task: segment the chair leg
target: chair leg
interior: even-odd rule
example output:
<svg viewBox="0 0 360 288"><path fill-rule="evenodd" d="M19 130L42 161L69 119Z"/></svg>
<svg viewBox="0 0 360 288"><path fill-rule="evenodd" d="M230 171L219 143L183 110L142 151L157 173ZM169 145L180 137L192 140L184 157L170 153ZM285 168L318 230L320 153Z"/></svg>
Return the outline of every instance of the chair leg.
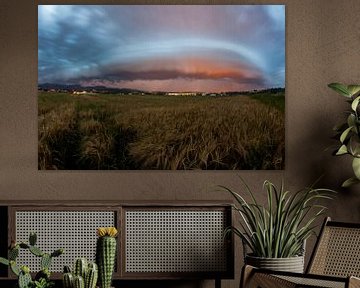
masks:
<svg viewBox="0 0 360 288"><path fill-rule="evenodd" d="M244 265L244 267L242 269L241 277L240 281L239 288L245 288L249 285L254 269L255 268L249 265Z"/></svg>

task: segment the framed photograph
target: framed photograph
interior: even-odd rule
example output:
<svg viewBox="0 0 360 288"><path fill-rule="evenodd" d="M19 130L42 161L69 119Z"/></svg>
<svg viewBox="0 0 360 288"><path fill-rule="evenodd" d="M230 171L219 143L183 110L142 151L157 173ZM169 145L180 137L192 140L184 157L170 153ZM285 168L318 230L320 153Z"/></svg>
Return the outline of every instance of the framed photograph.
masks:
<svg viewBox="0 0 360 288"><path fill-rule="evenodd" d="M38 5L38 170L283 170L285 164L285 5Z"/></svg>

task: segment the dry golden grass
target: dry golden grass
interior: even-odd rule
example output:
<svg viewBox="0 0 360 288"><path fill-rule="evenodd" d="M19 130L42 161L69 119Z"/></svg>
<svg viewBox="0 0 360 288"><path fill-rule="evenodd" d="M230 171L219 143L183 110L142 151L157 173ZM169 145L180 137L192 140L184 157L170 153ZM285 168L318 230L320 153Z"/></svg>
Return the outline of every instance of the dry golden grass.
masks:
<svg viewBox="0 0 360 288"><path fill-rule="evenodd" d="M272 105L262 103L247 96L207 97L191 97L151 95L99 95L95 97L73 97L67 94L42 93L39 97L39 169L167 169L176 170L201 169L205 170L224 169L284 169L284 146L285 140L284 111ZM55 102L65 102L64 107L52 104ZM59 147L68 147L63 152ZM270 97L284 97L269 94Z"/></svg>
<svg viewBox="0 0 360 288"><path fill-rule="evenodd" d="M76 118L77 120L75 105L73 104L65 104L61 105L56 109L51 110L46 113L39 116L39 147L38 151L39 165L38 163L40 169L60 169L65 168L67 159L71 156L73 147L71 147L74 142L75 137L77 137L76 132Z"/></svg>

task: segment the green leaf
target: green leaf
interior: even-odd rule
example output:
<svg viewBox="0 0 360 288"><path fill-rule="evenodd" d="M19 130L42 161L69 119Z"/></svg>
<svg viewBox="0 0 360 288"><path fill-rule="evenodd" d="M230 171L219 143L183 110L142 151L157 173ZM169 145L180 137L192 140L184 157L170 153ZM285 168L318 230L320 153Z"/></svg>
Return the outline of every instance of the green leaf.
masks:
<svg viewBox="0 0 360 288"><path fill-rule="evenodd" d="M346 139L349 133L352 129L354 127L350 126L352 127L348 127L345 131L344 130L340 137L341 144L342 142L343 144Z"/></svg>
<svg viewBox="0 0 360 288"><path fill-rule="evenodd" d="M10 261L10 267L12 271L15 275L19 276L20 272L21 272L20 268L17 266L15 261Z"/></svg>
<svg viewBox="0 0 360 288"><path fill-rule="evenodd" d="M343 182L342 187L347 188L353 185L358 184L360 183L360 180L355 177L351 177L353 178L350 178Z"/></svg>
<svg viewBox="0 0 360 288"><path fill-rule="evenodd" d="M28 249L29 247L29 245L25 243L21 242L20 244L19 242L19 247L23 249Z"/></svg>
<svg viewBox="0 0 360 288"><path fill-rule="evenodd" d="M342 145L338 150L336 153L336 155L343 155L348 153L348 149L347 149L346 145Z"/></svg>
<svg viewBox="0 0 360 288"><path fill-rule="evenodd" d="M50 254L46 253L44 253L41 258L41 264L40 262L41 268L42 269L49 268L51 264L52 258Z"/></svg>
<svg viewBox="0 0 360 288"><path fill-rule="evenodd" d="M353 111L357 111L356 110L360 100L360 96L356 97L352 102L351 107Z"/></svg>
<svg viewBox="0 0 360 288"><path fill-rule="evenodd" d="M355 126L356 122L356 116L352 113L350 114L349 115L347 119L347 123L349 127L354 126Z"/></svg>
<svg viewBox="0 0 360 288"><path fill-rule="evenodd" d="M355 157L353 160L352 165L353 170L356 177L356 178L360 180L360 158Z"/></svg>
<svg viewBox="0 0 360 288"><path fill-rule="evenodd" d="M5 258L1 257L0 258L0 263L5 265L9 265L9 260Z"/></svg>
<svg viewBox="0 0 360 288"><path fill-rule="evenodd" d="M350 96L353 96L360 92L360 85L348 85L347 87L348 93L349 91Z"/></svg>
<svg viewBox="0 0 360 288"><path fill-rule="evenodd" d="M51 257L57 257L63 254L64 253L64 249L60 248L62 249L58 249L51 253Z"/></svg>
<svg viewBox="0 0 360 288"><path fill-rule="evenodd" d="M18 258L19 253L19 249L18 247L20 246L15 246L15 247L9 250L8 253L9 260L16 260L17 256Z"/></svg>
<svg viewBox="0 0 360 288"><path fill-rule="evenodd" d="M350 92L348 90L347 86L340 83L332 83L327 86L343 96L350 98L351 96Z"/></svg>
<svg viewBox="0 0 360 288"><path fill-rule="evenodd" d="M40 248L39 248L36 246L31 246L30 245L29 250L33 255L40 257L44 255L44 252L41 251Z"/></svg>
<svg viewBox="0 0 360 288"><path fill-rule="evenodd" d="M359 136L355 134L351 136L348 145L348 150L350 150L351 154L355 157L360 157L360 140Z"/></svg>

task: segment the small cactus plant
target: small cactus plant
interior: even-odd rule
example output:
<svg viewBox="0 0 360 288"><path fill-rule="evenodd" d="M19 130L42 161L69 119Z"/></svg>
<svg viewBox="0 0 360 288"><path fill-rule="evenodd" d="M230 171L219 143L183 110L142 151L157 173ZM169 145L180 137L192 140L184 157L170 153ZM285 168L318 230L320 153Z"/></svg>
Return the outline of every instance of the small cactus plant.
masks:
<svg viewBox="0 0 360 288"><path fill-rule="evenodd" d="M32 282L32 277L31 279L30 271L29 267L25 266L22 266L20 270L21 270L18 276L18 284L19 288L26 288L30 286Z"/></svg>
<svg viewBox="0 0 360 288"><path fill-rule="evenodd" d="M64 267L63 280L63 288L95 288L97 283L98 275L98 269L97 264L92 262L88 263L87 259L83 258L78 258L74 264L74 271L72 274L70 267L66 266Z"/></svg>
<svg viewBox="0 0 360 288"><path fill-rule="evenodd" d="M74 277L74 288L85 288L84 280L82 276L77 275L77 276Z"/></svg>
<svg viewBox="0 0 360 288"><path fill-rule="evenodd" d="M84 280L85 278L88 267L88 262L86 258L78 258L75 262L74 272L75 276L81 276Z"/></svg>
<svg viewBox="0 0 360 288"><path fill-rule="evenodd" d="M62 276L63 283L63 287L66 288L73 288L74 279L74 275L71 272L70 268L67 266L65 266L64 269L63 278Z"/></svg>
<svg viewBox="0 0 360 288"><path fill-rule="evenodd" d="M29 240L29 244L22 242L18 243L14 242L11 243L8 253L8 259L0 257L0 263L5 265L10 266L11 271L18 277L18 288L47 288L52 286L54 284L50 280L50 272L49 270L53 257L57 257L64 253L63 249L59 249L50 254L44 253L41 249L36 246L37 237L36 233L30 233ZM40 263L41 269L36 275L33 281L30 274L30 270L28 266L21 266L20 268L16 262L20 249L25 249L34 255L41 258L41 262Z"/></svg>
<svg viewBox="0 0 360 288"><path fill-rule="evenodd" d="M97 281L98 277L98 267L96 263L91 263L88 265L88 269L85 278L85 288L95 288L96 286Z"/></svg>
<svg viewBox="0 0 360 288"><path fill-rule="evenodd" d="M97 264L99 268L99 284L100 288L110 288L111 286L112 276L114 269L116 254L116 243L117 229L114 227L102 227L97 229L97 234L99 238L97 240L96 254L96 258Z"/></svg>

